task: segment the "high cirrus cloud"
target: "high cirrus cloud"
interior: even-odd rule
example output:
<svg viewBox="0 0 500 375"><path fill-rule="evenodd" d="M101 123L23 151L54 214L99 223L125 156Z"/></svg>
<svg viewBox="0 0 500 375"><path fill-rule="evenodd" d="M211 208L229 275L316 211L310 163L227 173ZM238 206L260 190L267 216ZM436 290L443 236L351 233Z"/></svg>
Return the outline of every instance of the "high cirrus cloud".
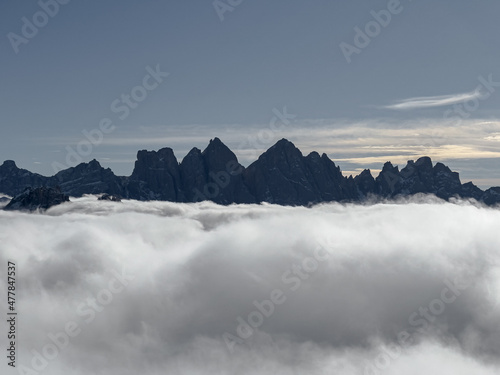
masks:
<svg viewBox="0 0 500 375"><path fill-rule="evenodd" d="M8 259L17 263L19 323L18 362L25 373L35 374L265 374L497 374L500 367L500 306L498 302L500 241L498 234L500 211L464 203L452 204L426 199L397 204L357 205L325 204L310 208L267 205L218 206L211 203L185 204L125 201L120 204L98 201L91 195L54 208L43 214L0 212L1 262L5 265ZM0 298L6 300L6 266L1 268Z"/></svg>
<svg viewBox="0 0 500 375"><path fill-rule="evenodd" d="M448 95L435 96L421 97L416 97L400 100L390 105L389 105L383 107L387 109L398 110L407 110L423 108L446 106L449 105L463 102L469 100L480 98L482 95L479 90L475 90L471 92Z"/></svg>

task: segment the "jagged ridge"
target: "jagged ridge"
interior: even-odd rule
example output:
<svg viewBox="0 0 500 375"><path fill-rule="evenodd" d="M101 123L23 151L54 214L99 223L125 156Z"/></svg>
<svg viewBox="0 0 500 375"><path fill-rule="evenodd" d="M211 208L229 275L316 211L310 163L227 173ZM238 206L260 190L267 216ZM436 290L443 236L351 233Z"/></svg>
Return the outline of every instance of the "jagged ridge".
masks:
<svg viewBox="0 0 500 375"><path fill-rule="evenodd" d="M139 200L161 200L179 202L191 202L210 200L220 204L266 202L284 205L304 205L332 201L360 201L370 196L388 198L424 193L433 194L447 200L452 197L473 198L486 204L493 205L500 203L500 187L494 187L484 191L470 182L462 184L457 173L452 171L442 163L433 164L429 157L422 157L415 161L410 160L404 168L400 170L389 162L385 163L379 175L375 179L368 168L356 177L345 177L338 166L324 154L313 152L306 156L291 142L285 139L280 140L246 168L239 163L235 154L218 138L214 138L203 152L195 147L179 163L170 147L155 151L139 150L131 177L117 177L109 168L105 169L95 160L62 171L51 177L42 176L17 167L13 161L5 161L0 167L0 192L13 196L21 193L28 187L46 186L51 187L59 186L64 194L75 196L104 193Z"/></svg>

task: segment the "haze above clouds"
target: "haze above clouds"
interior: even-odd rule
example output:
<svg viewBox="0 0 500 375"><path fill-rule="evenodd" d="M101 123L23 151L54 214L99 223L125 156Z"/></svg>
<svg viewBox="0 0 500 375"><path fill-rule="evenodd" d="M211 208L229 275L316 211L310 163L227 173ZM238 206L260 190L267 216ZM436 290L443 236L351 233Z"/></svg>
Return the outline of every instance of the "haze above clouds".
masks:
<svg viewBox="0 0 500 375"><path fill-rule="evenodd" d="M498 374L500 367L500 303L500 261L499 211L466 203L450 204L428 197L418 197L403 204L351 205L325 204L311 208L256 205L220 207L211 203L188 204L125 201L121 204L96 201L96 197L88 196L49 210L46 214L25 214L0 211L1 264L11 260L18 264L19 364L30 368L34 350L40 353L51 341L48 335L62 332L71 320L81 330L40 373L52 374L224 374L416 374ZM241 319L259 323L256 303L269 300L276 289L283 292L272 312L244 339L236 340ZM0 299L6 299L5 269L1 269ZM102 290L114 288L124 286L109 299ZM403 347L395 346L405 331L409 338ZM91 308L87 298L97 298L98 309ZM110 284L119 275L125 282ZM8 329L4 320L0 329Z"/></svg>

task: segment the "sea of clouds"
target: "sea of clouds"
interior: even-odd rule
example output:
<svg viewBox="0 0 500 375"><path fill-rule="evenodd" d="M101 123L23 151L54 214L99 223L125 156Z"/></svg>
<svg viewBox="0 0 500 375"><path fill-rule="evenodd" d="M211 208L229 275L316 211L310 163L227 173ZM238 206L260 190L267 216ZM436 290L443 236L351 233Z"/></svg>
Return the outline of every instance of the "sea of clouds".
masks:
<svg viewBox="0 0 500 375"><path fill-rule="evenodd" d="M16 369L9 368L4 354L1 374L102 375L163 374L256 374L260 375L305 374L409 374L498 375L500 368L500 209L482 207L468 202L446 203L426 196L404 202L363 205L322 204L311 208L268 205L234 205L225 207L206 202L194 204L126 201L119 203L97 201L96 196L87 196L38 214L0 211L0 297L3 306L7 300L7 261L16 262L17 352ZM1 317L2 347L7 346L8 323Z"/></svg>

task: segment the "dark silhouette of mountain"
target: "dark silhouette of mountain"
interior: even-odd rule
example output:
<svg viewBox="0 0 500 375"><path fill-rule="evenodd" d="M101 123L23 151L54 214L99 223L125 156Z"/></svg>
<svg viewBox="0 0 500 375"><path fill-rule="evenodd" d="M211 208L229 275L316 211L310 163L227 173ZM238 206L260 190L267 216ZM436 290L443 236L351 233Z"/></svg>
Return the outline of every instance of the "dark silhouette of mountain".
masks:
<svg viewBox="0 0 500 375"><path fill-rule="evenodd" d="M62 193L59 187L56 188L39 187L35 188L26 188L24 192L16 196L5 206L4 210L34 211L39 210L46 210L51 207L65 202L69 202L69 196Z"/></svg>
<svg viewBox="0 0 500 375"><path fill-rule="evenodd" d="M443 199L448 199L454 196L460 196L466 198L472 198L481 199L483 191L470 182L466 184L462 185L459 178L459 174L451 171L448 167L441 163L434 165L429 157L421 157L415 162L411 160L407 163L406 167L400 171L389 162L385 163L384 167L379 175L376 179L376 186L375 193L385 197L393 197L399 195L410 195L418 193L431 193Z"/></svg>
<svg viewBox="0 0 500 375"><path fill-rule="evenodd" d="M27 170L18 168L14 161L10 160L6 160L0 167L0 192L5 192L4 194L15 196L23 192L26 188L47 185L51 185L50 178L31 172Z"/></svg>
<svg viewBox="0 0 500 375"><path fill-rule="evenodd" d="M122 192L124 180L116 176L109 168L105 169L101 166L99 162L94 159L88 163L82 163L76 166L59 172L54 176L50 178L48 186L60 186L62 191L73 196L81 196L84 194L99 194L105 192L111 194L115 194L120 195Z"/></svg>
<svg viewBox="0 0 500 375"><path fill-rule="evenodd" d="M134 197L134 199L145 200L154 200L183 201L184 195L181 188L180 171L178 162L174 155L173 150L169 148L164 148L157 151L150 151L142 150L137 153L137 160L132 174L128 180L123 184L124 190L122 196Z"/></svg>
<svg viewBox="0 0 500 375"><path fill-rule="evenodd" d="M257 202L266 202L287 205L304 205L327 201L337 201L354 198L339 168L324 154L320 157L318 153L314 152L305 157L291 142L282 139L263 154L243 172L244 182Z"/></svg>
<svg viewBox="0 0 500 375"><path fill-rule="evenodd" d="M203 152L195 147L179 163L170 147L155 151L139 151L131 177L116 176L109 168L105 169L95 160L62 171L51 177L42 176L17 167L13 161L5 161L0 167L0 192L13 196L20 194L28 187L59 186L64 194L75 196L86 194L106 194L127 199L148 200L161 200L179 202L191 202L210 200L220 204L268 202L283 205L307 205L330 201L357 202L370 198L388 199L421 193L432 194L446 200L454 197L473 198L488 205L500 204L500 187L493 187L484 191L470 182L462 184L458 174L441 163L433 164L429 157L421 157L416 161L410 160L401 170L389 162L385 163L379 175L374 178L368 169L354 177L345 177L338 166L324 154L313 152L306 156L290 141L282 139L266 151L254 162L246 168L239 163L235 154L218 138L214 138Z"/></svg>
<svg viewBox="0 0 500 375"><path fill-rule="evenodd" d="M254 203L255 199L248 189L243 180L243 173L245 169L238 161L236 156L227 146L223 144L219 138L214 138L203 152L196 148L193 148L180 163L181 179L186 201L190 202L204 200L211 200L220 204L243 203Z"/></svg>

